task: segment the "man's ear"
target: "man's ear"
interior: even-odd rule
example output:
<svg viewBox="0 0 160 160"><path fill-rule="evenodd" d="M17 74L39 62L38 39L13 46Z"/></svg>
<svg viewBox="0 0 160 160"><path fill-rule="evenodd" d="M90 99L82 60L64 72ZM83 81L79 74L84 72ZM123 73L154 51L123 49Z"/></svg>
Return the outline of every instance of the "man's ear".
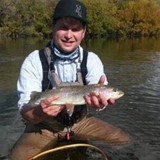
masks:
<svg viewBox="0 0 160 160"><path fill-rule="evenodd" d="M82 37L82 40L85 36L86 30L86 26L85 25Z"/></svg>

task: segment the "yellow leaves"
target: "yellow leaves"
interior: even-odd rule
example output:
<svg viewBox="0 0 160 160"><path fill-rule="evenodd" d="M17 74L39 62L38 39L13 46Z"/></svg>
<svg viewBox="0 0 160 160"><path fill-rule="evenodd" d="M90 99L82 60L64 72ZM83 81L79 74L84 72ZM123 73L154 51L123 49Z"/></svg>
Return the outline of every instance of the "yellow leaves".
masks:
<svg viewBox="0 0 160 160"><path fill-rule="evenodd" d="M90 35L97 36L107 36L110 34L115 34L119 33L123 35L151 35L160 33L160 1L158 4L158 0L80 0L86 5L88 12L88 30ZM45 35L51 32L52 15L56 4L59 0L21 0L17 1L11 0L6 0L4 1L0 1L1 16L0 17L0 28L1 26L0 34L4 31L20 33L28 35L33 34L31 35L43 34Z"/></svg>
<svg viewBox="0 0 160 160"><path fill-rule="evenodd" d="M125 30L127 35L127 32L132 34L145 35L151 35L159 28L160 20L159 16L158 16L160 13L160 5L154 0L131 0L124 6L123 10L120 10L119 13L119 22L120 20L119 29L121 30Z"/></svg>

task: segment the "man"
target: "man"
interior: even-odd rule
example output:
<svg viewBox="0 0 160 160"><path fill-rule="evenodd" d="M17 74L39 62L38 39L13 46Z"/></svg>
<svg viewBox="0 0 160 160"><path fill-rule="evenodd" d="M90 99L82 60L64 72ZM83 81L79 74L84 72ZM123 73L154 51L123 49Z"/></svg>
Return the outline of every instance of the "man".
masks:
<svg viewBox="0 0 160 160"><path fill-rule="evenodd" d="M36 50L30 54L25 60L21 68L17 86L20 98L18 104L21 114L26 123L26 128L23 135L20 138L14 147L10 157L13 160L25 160L40 152L51 148L61 139L65 139L67 134L67 139L74 138L77 136L104 141L108 143L125 143L129 141L128 135L120 129L114 127L109 124L94 117L87 116L87 112L88 108L93 107L97 110L102 110L109 104L113 104L116 102L112 99L107 101L101 93L99 96L93 93L84 97L86 102L86 106L78 106L71 117L67 115L66 105L51 105L51 102L60 97L57 96L52 96L41 101L39 106L30 105L28 104L32 91L36 91L40 92L46 89L52 89L58 86L67 85L98 84L96 83L104 84L108 83L104 72L102 63L98 56L92 52L88 52L86 53L80 45L85 35L87 22L86 17L86 8L82 3L76 0L60 0L55 9L53 17L53 37L45 49L40 51ZM44 66L48 66L47 70Z"/></svg>

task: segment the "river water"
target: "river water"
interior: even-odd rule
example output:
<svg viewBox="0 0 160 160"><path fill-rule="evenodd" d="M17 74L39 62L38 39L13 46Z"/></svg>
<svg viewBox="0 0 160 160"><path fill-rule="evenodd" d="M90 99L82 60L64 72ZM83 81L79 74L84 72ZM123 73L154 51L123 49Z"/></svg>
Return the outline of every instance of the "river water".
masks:
<svg viewBox="0 0 160 160"><path fill-rule="evenodd" d="M112 160L160 160L160 44L160 39L137 39L133 40L129 39L119 40L106 40L102 39L100 40L86 40L82 45L89 50L96 52L103 61L108 80L110 85L119 88L125 92L125 96L117 101L115 105L109 107L103 112L95 112L96 116L106 121L127 131L131 135L133 142L132 144L124 149L119 149L110 147L103 144L99 144L110 158ZM0 39L0 145L1 143L0 152L0 159L5 156L22 132L24 128L23 124L20 119L17 108L16 83L20 67L26 55L35 49L41 49L49 40L25 39Z"/></svg>

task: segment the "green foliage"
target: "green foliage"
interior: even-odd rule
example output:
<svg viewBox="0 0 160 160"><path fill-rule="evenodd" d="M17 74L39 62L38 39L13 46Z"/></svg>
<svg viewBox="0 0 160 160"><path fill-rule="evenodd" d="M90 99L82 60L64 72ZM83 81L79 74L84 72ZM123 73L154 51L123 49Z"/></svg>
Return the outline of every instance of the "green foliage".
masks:
<svg viewBox="0 0 160 160"><path fill-rule="evenodd" d="M110 3L106 0L99 0L95 1L87 0L82 0L82 1L86 6L88 10L88 31L89 35L94 36L106 36L114 32L114 31L116 24L116 19L114 17L115 12L116 14L117 8L113 3Z"/></svg>
<svg viewBox="0 0 160 160"><path fill-rule="evenodd" d="M88 10L88 35L92 37L107 37L112 35L131 36L148 36L159 35L160 31L160 0L81 0L86 6ZM56 4L58 0L5 0L0 2L0 35L15 36L44 36L48 36L52 31L52 15Z"/></svg>
<svg viewBox="0 0 160 160"><path fill-rule="evenodd" d="M0 10L1 10L3 14L3 18L0 19L0 24L1 28L0 30L0 34L4 33L8 35L13 35L17 36L21 35L30 36L42 36L50 34L51 32L52 17L51 15L53 11L54 7L51 5L55 6L56 0L53 2L48 0L47 2L38 0L21 0L17 1L13 0L8 0L3 3L1 1L0 6ZM3 7L6 6L6 2L8 7L7 8Z"/></svg>
<svg viewBox="0 0 160 160"><path fill-rule="evenodd" d="M118 8L122 8L125 4L129 2L131 0L109 0L109 2L114 3Z"/></svg>

